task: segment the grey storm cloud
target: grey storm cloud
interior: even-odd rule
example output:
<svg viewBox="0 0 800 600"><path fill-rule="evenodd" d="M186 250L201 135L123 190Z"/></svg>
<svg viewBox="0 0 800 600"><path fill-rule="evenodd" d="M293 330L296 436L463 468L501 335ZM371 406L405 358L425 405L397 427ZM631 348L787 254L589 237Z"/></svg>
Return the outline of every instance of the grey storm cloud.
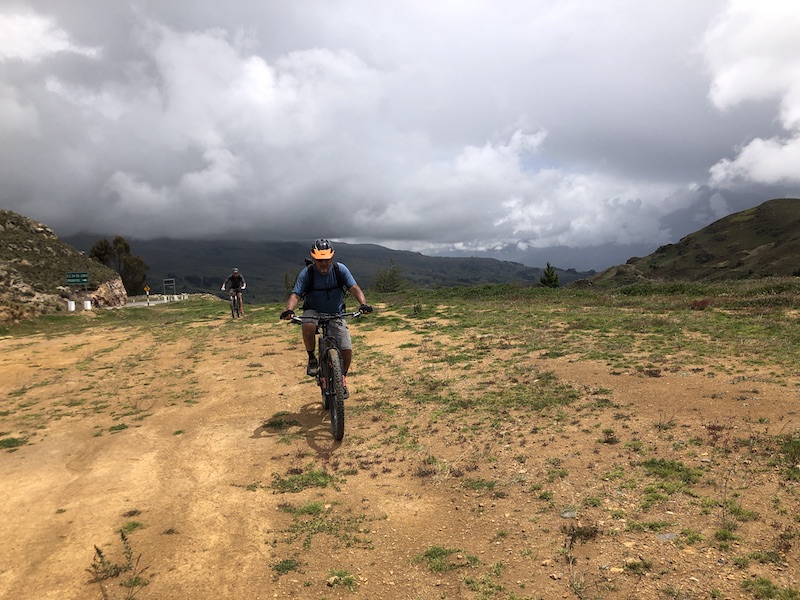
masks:
<svg viewBox="0 0 800 600"><path fill-rule="evenodd" d="M233 1L222 4L208 0L109 2L104 0L13 2L0 6L0 205L52 225L58 233L105 232L138 238L239 236L260 239L330 238L432 252L614 245L659 245L733 211L744 189L758 204L775 194L798 195L800 180L800 8L791 3L727 0L657 2L570 0L414 0L398 3L363 0Z"/></svg>

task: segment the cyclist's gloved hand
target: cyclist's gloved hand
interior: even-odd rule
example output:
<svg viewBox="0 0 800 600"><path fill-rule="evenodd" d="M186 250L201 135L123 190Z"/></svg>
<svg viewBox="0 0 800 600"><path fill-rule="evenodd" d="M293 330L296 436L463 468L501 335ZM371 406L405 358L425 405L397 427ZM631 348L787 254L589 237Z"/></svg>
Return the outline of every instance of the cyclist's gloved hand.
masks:
<svg viewBox="0 0 800 600"><path fill-rule="evenodd" d="M241 290L247 289L246 288L246 284L244 284L241 286Z"/></svg>
<svg viewBox="0 0 800 600"><path fill-rule="evenodd" d="M290 310L286 310L281 313L280 318L281 320L285 320L290 318L294 316L294 314L295 314L293 310L289 309Z"/></svg>
<svg viewBox="0 0 800 600"><path fill-rule="evenodd" d="M225 287L221 287L221 289L220 287L221 291L225 291Z"/></svg>
<svg viewBox="0 0 800 600"><path fill-rule="evenodd" d="M365 304L361 304L359 310L363 313L371 313L373 312L373 308L369 305Z"/></svg>

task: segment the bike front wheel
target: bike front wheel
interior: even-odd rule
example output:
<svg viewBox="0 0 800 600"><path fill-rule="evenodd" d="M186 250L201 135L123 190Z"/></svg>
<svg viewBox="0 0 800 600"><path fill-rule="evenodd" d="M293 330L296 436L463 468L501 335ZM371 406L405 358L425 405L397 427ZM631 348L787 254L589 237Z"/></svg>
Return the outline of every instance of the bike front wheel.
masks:
<svg viewBox="0 0 800 600"><path fill-rule="evenodd" d="M332 348L327 351L326 359L328 370L329 380L328 382L329 390L334 393L328 396L328 407L330 414L332 436L336 440L342 440L344 433L344 401L345 391L342 372L342 365L338 349Z"/></svg>

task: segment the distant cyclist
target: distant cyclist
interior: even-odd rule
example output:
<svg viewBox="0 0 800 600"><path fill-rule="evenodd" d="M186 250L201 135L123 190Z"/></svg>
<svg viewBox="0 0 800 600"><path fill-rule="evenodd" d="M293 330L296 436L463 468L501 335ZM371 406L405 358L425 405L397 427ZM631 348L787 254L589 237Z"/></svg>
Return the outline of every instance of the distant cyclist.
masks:
<svg viewBox="0 0 800 600"><path fill-rule="evenodd" d="M224 291L229 284L230 286L230 294L236 293L237 295L241 316L244 315L241 291L246 288L246 282L244 277L240 273L238 268L233 268L232 273L227 278L220 289Z"/></svg>
<svg viewBox="0 0 800 600"><path fill-rule="evenodd" d="M334 249L327 239L317 239L312 246L310 253L314 263L302 270L298 277L287 302L286 309L280 316L281 319L290 319L294 314L294 308L304 299L303 317L314 317L317 313L337 314L344 311L344 290L349 291L360 305L360 310L364 313L372 313L372 307L366 304L366 298L350 271L344 264L333 262ZM332 323L342 357L343 367L343 375L347 375L352 359L352 342L346 321L342 319ZM318 368L318 360L315 354L316 322L310 321L303 324L302 331L304 345L308 355L307 375L315 376Z"/></svg>

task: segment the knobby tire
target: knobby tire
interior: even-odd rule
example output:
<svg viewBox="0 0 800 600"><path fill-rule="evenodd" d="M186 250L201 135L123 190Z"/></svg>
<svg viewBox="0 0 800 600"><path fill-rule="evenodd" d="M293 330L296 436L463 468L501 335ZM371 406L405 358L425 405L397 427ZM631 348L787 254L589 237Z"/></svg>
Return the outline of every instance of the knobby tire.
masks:
<svg viewBox="0 0 800 600"><path fill-rule="evenodd" d="M327 394L327 390L322 388L320 381L320 376L329 376L326 372L326 366L324 363L323 358L325 355L323 338L320 336L318 346L318 355L320 358L320 363L318 368L317 383L321 387L323 410L328 411L330 407L329 398Z"/></svg>
<svg viewBox="0 0 800 600"><path fill-rule="evenodd" d="M342 373L342 366L338 350L334 348L329 349L326 357L329 377L328 385L334 392L334 396L328 396L331 425L331 432L334 439L338 441L342 439L344 434L344 385Z"/></svg>

